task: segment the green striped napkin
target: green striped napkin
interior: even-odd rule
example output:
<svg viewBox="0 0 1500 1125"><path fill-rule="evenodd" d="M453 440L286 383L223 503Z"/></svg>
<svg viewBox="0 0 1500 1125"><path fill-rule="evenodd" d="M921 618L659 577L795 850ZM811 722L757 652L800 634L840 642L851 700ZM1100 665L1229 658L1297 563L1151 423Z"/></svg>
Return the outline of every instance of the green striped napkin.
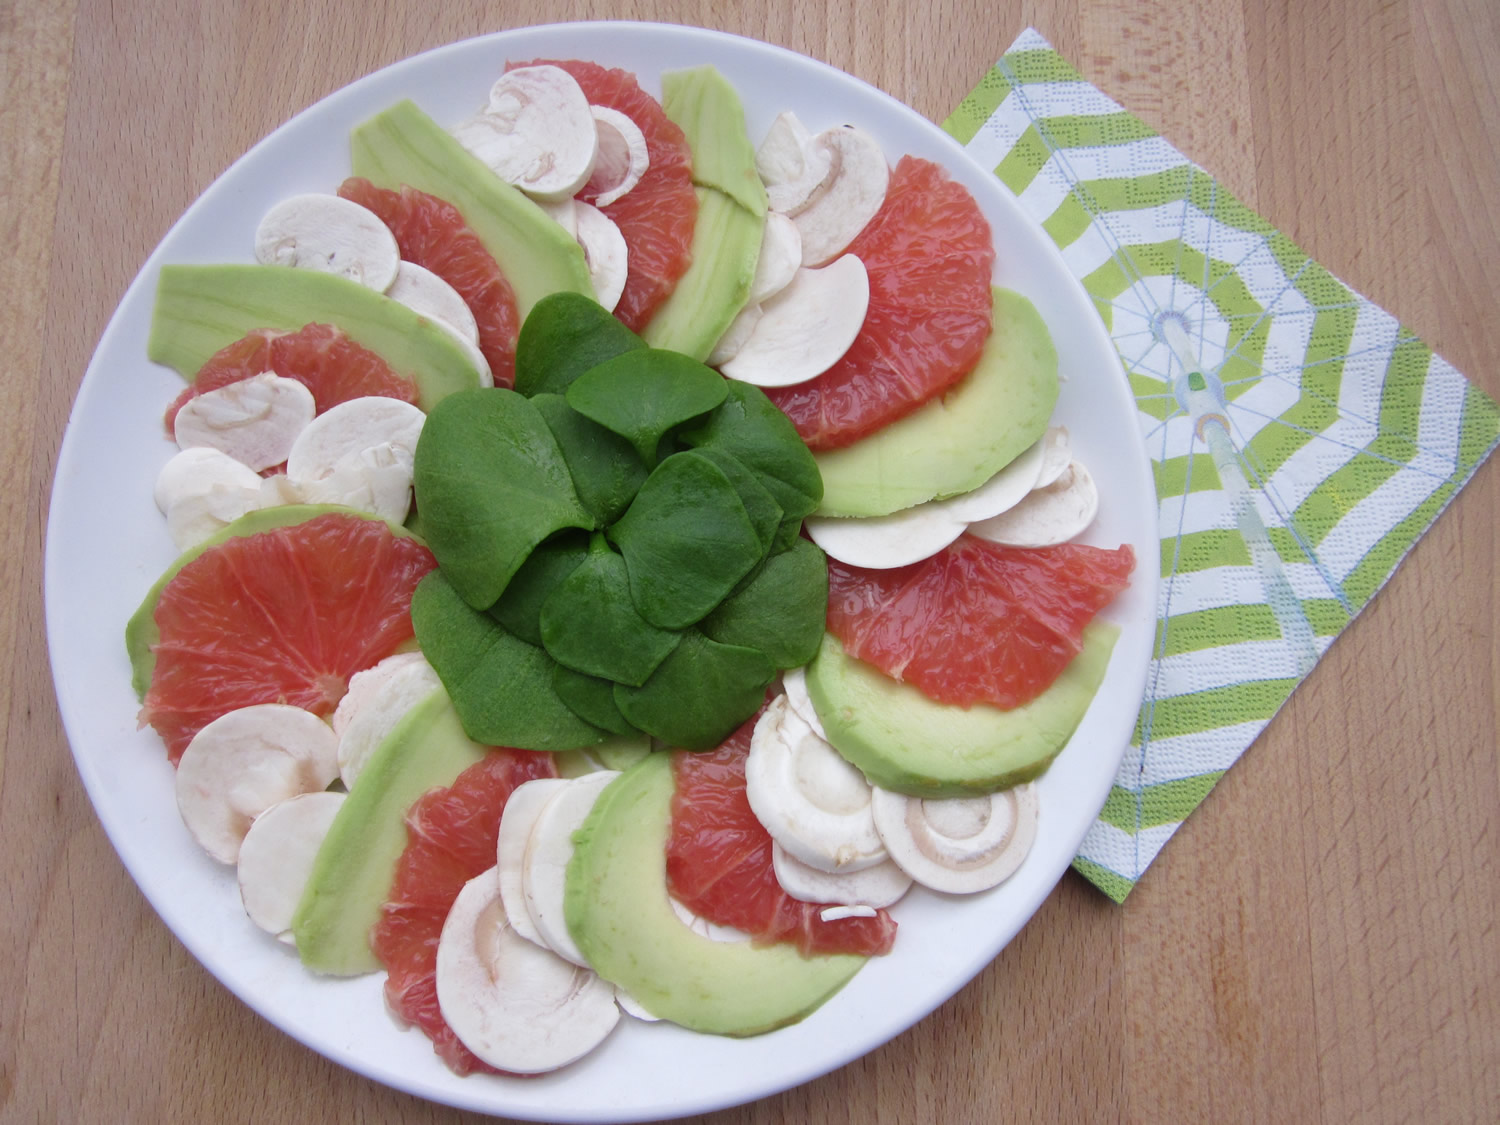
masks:
<svg viewBox="0 0 1500 1125"><path fill-rule="evenodd" d="M1027 30L943 125L981 165L992 169L1057 243L1069 267L1089 292L1119 351L1153 463L1162 538L1157 640L1137 728L1106 806L1073 865L1117 902L1123 900L1176 829L1260 732L1336 636L1367 603L1500 439L1500 409L1389 314L1347 287L1134 116L1084 80L1035 30Z"/></svg>

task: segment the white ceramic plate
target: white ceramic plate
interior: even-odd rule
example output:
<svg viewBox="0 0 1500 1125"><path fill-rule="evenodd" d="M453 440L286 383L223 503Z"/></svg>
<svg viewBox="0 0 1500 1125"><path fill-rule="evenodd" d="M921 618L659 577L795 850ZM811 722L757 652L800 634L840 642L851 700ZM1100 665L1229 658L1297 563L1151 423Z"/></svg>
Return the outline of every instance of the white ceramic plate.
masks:
<svg viewBox="0 0 1500 1125"><path fill-rule="evenodd" d="M62 445L51 507L45 573L48 634L59 702L79 772L107 832L146 897L188 949L226 986L277 1026L329 1058L391 1086L443 1103L517 1118L572 1122L658 1119L735 1105L799 1084L851 1061L905 1030L966 984L1019 931L1061 877L1108 792L1138 711L1154 621L1155 505L1147 458L1118 359L1090 305L1053 246L993 176L967 159L958 145L918 114L859 81L804 57L752 41L680 26L576 23L523 29L450 45L381 70L312 106L248 152L190 208L148 260L108 326L83 381ZM1087 538L1103 546L1131 542L1140 561L1132 587L1107 613L1125 627L1103 687L1070 745L1040 781L1042 821L1034 851L1015 877L995 891L962 900L915 891L894 911L901 925L895 953L871 962L847 988L801 1024L746 1041L700 1036L669 1025L625 1021L600 1050L564 1071L528 1080L450 1074L418 1031L400 1031L384 1009L380 978L319 980L244 917L232 871L207 859L188 837L175 808L171 768L155 734L139 731L123 639L124 622L175 554L151 495L156 472L174 450L161 431L162 409L181 386L177 375L146 361L146 340L158 270L163 263L249 261L254 226L274 201L298 191L331 191L347 173L348 129L405 96L442 122L455 122L478 105L507 60L539 56L586 58L631 69L653 93L662 71L712 62L738 87L756 142L777 113L792 107L812 129L849 121L872 132L892 160L907 152L940 161L976 195L993 226L999 251L996 281L1030 295L1052 328L1065 380L1057 413L1102 489L1101 515Z"/></svg>

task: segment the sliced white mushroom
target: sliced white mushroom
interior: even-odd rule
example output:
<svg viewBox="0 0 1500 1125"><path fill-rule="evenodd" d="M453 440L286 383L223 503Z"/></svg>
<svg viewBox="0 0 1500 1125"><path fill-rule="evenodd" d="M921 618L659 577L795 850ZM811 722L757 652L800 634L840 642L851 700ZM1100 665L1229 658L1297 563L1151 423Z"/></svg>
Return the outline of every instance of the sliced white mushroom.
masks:
<svg viewBox="0 0 1500 1125"><path fill-rule="evenodd" d="M649 167L649 150L643 133L629 116L610 107L590 105L596 128L596 155L594 169L586 188L597 193L594 204L603 208L618 200L636 186Z"/></svg>
<svg viewBox="0 0 1500 1125"><path fill-rule="evenodd" d="M427 666L426 658L419 650L394 653L367 668L354 673L349 679L347 688L330 718L330 723L336 736L342 738L354 716L363 710L378 705L381 696L392 682L402 674L403 670L416 666Z"/></svg>
<svg viewBox="0 0 1500 1125"><path fill-rule="evenodd" d="M192 397L179 409L174 422L174 436L182 449L205 446L218 449L258 472L284 462L294 442L315 416L316 408L312 392L300 381L265 372Z"/></svg>
<svg viewBox="0 0 1500 1125"><path fill-rule="evenodd" d="M255 924L284 943L294 944L291 924L318 851L347 795L335 792L304 793L276 803L255 818L240 847L238 855L237 876L242 902L249 917Z"/></svg>
<svg viewBox="0 0 1500 1125"><path fill-rule="evenodd" d="M875 908L863 905L841 905L827 907L819 913L820 920L824 922L830 922L859 917L874 917L878 914Z"/></svg>
<svg viewBox="0 0 1500 1125"><path fill-rule="evenodd" d="M801 235L794 221L784 214L773 210L767 211L756 268L747 302L751 304L758 304L777 294L791 284L802 264Z"/></svg>
<svg viewBox="0 0 1500 1125"><path fill-rule="evenodd" d="M499 880L499 892L512 926L522 937L544 947L546 943L530 918L526 905L523 870L526 847L537 818L548 801L570 783L568 778L534 778L516 788L505 803L497 836L496 863Z"/></svg>
<svg viewBox="0 0 1500 1125"><path fill-rule="evenodd" d="M772 847L773 869L780 887L794 898L805 902L866 906L876 908L890 906L903 897L914 880L889 859L856 871L826 872L798 860L773 840Z"/></svg>
<svg viewBox="0 0 1500 1125"><path fill-rule="evenodd" d="M201 542L240 516L261 507L261 478L249 467L219 450L209 447L192 447L175 454L159 472L154 491L155 501L167 519L168 531L179 550L185 550Z"/></svg>
<svg viewBox="0 0 1500 1125"><path fill-rule="evenodd" d="M412 460L405 450L391 443L383 444L351 452L339 459L327 475L308 481L292 479L306 503L341 505L378 516L394 523L403 522L410 510L412 487Z"/></svg>
<svg viewBox="0 0 1500 1125"><path fill-rule="evenodd" d="M597 301L608 311L613 311L623 292L627 276L628 248L624 237L616 224L595 207L578 201L575 205L577 224L576 240L583 250Z"/></svg>
<svg viewBox="0 0 1500 1125"><path fill-rule="evenodd" d="M1098 491L1092 477L1081 463L1074 461L1066 472L1053 483L1044 488L1035 489L1017 505L995 517L971 524L969 529L973 534L1000 544L1021 547L1040 547L1066 542L1082 532L1093 521L1098 509Z"/></svg>
<svg viewBox="0 0 1500 1125"><path fill-rule="evenodd" d="M323 791L337 776L337 740L328 724L301 708L278 704L261 704L232 711L205 725L191 740L180 759L175 780L178 807L188 830L211 857L223 863L235 864L242 841L253 820L272 805L301 793Z"/></svg>
<svg viewBox="0 0 1500 1125"><path fill-rule="evenodd" d="M1043 458L1034 487L1040 488L1048 486L1059 478L1072 462L1069 431L1064 427L1049 427L1042 440Z"/></svg>
<svg viewBox="0 0 1500 1125"><path fill-rule="evenodd" d="M801 208L832 173L832 155L829 149L816 143L812 134L790 110L779 115L771 125L756 154L756 169L767 189L768 204L772 210L793 215Z"/></svg>
<svg viewBox="0 0 1500 1125"><path fill-rule="evenodd" d="M284 505L305 503L306 500L301 491L283 472L260 478L259 493L261 508L269 508Z"/></svg>
<svg viewBox="0 0 1500 1125"><path fill-rule="evenodd" d="M537 817L528 838L523 860L523 890L528 914L545 944L558 955L576 965L587 967L587 963L568 931L564 913L566 868L573 852L572 834L582 825L600 794L619 775L618 771L596 771L571 780L548 800Z"/></svg>
<svg viewBox="0 0 1500 1125"><path fill-rule="evenodd" d="M397 521L404 519L409 506L414 449L426 416L419 408L397 399L372 396L349 400L326 410L302 431L287 458L287 474L292 484L308 502L345 504Z"/></svg>
<svg viewBox="0 0 1500 1125"><path fill-rule="evenodd" d="M571 197L589 181L595 161L597 132L590 106L577 82L562 68L545 65L513 69L500 77L492 88L487 106L451 130L458 142L505 180L538 199L556 201Z"/></svg>
<svg viewBox="0 0 1500 1125"><path fill-rule="evenodd" d="M823 740L789 707L784 694L771 703L756 724L746 762L746 796L753 812L776 843L805 863L824 871L856 871L879 863L887 857L870 812L870 785L859 771Z"/></svg>
<svg viewBox="0 0 1500 1125"><path fill-rule="evenodd" d="M245 487L222 485L210 485L204 491L178 500L167 510L167 527L174 544L181 552L203 542L221 529L249 512L262 506L259 492Z"/></svg>
<svg viewBox="0 0 1500 1125"><path fill-rule="evenodd" d="M717 342L706 361L709 366L720 367L738 353L752 333L763 314L761 305L747 305L735 318Z"/></svg>
<svg viewBox="0 0 1500 1125"><path fill-rule="evenodd" d="M420 653L408 653L387 660L403 660L393 668L379 666L351 677L350 690L341 701L335 713L335 731L338 736L338 762L340 775L346 787L352 789L370 757L410 709L442 686L438 676ZM377 691L362 690L356 695L354 688L359 677L378 673L381 680ZM415 660L401 659L416 656Z"/></svg>
<svg viewBox="0 0 1500 1125"><path fill-rule="evenodd" d="M986 482L970 492L943 500L928 502L931 506L940 508L951 516L970 522L991 518L1013 507L1024 499L1035 485L1038 473L1045 460L1045 439L1041 439L1029 447Z"/></svg>
<svg viewBox="0 0 1500 1125"><path fill-rule="evenodd" d="M395 280L386 295L423 315L448 327L477 346L480 340L477 323L473 313L458 291L440 276L423 266L407 261L401 261Z"/></svg>
<svg viewBox="0 0 1500 1125"><path fill-rule="evenodd" d="M869 303L869 280L864 264L854 255L846 255L819 269L799 269L790 284L761 305L763 313L737 353L721 365L722 374L761 387L787 386L807 381L825 372L847 351L861 329Z"/></svg>
<svg viewBox="0 0 1500 1125"><path fill-rule="evenodd" d="M426 416L418 407L395 398L368 396L348 400L330 408L316 418L299 436L287 458L287 475L297 482L304 483L321 479L331 474L341 458L351 453L388 444L412 457Z"/></svg>
<svg viewBox="0 0 1500 1125"><path fill-rule="evenodd" d="M827 742L827 735L810 697L806 684L806 668L795 668L784 672L782 678L783 691L787 700L787 704L810 728L821 739Z"/></svg>
<svg viewBox="0 0 1500 1125"><path fill-rule="evenodd" d="M1037 831L1038 803L1034 785L1026 784L988 795L927 801L876 788L871 802L876 824L893 861L919 883L937 891L959 894L973 893L994 887L1012 875L1030 850Z"/></svg>
<svg viewBox="0 0 1500 1125"><path fill-rule="evenodd" d="M566 230L570 238L577 239L578 235L578 228L576 202L574 198L569 197L558 201L537 200L537 205L550 217Z"/></svg>
<svg viewBox="0 0 1500 1125"><path fill-rule="evenodd" d="M804 266L814 268L829 262L842 253L879 210L884 201L889 180L889 170L883 151L869 135L850 126L842 126L819 133L815 143L828 151L831 161L831 171L800 211L792 215L801 235Z"/></svg>
<svg viewBox="0 0 1500 1125"><path fill-rule="evenodd" d="M467 882L450 909L439 940L436 957L436 990L441 1013L461 1042L487 1064L514 1074L533 1074L553 1070L579 1059L603 1041L621 1018L612 987L587 969L577 967L518 935L507 918L499 896L497 871L492 869Z"/></svg>
<svg viewBox="0 0 1500 1125"><path fill-rule="evenodd" d="M940 506L924 504L879 517L809 517L804 520L804 528L812 540L828 555L849 565L872 569L888 569L903 566L928 558L959 538L968 527L968 521L951 514Z"/></svg>
<svg viewBox="0 0 1500 1125"><path fill-rule="evenodd" d="M395 279L401 257L395 237L382 220L367 208L332 194L310 193L291 197L275 205L263 218L255 234L254 253L260 263L307 268L341 275L383 293Z"/></svg>

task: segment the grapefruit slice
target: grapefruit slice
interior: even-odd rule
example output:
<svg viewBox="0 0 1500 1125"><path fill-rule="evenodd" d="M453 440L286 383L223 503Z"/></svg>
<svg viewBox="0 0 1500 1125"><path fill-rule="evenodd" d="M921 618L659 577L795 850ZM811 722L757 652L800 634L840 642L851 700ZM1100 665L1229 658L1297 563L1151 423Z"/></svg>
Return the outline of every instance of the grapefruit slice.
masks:
<svg viewBox="0 0 1500 1125"><path fill-rule="evenodd" d="M828 629L852 655L939 702L965 707L981 701L1007 710L1029 702L1049 687L1082 648L1083 627L1125 587L1135 561L1129 544L1113 550L1077 544L1029 549L1005 547L966 534L941 552L921 562L890 570L866 570L829 559Z"/></svg>
<svg viewBox="0 0 1500 1125"><path fill-rule="evenodd" d="M528 63L510 63L507 69L518 66L551 65L565 69L578 82L590 104L609 107L627 115L640 128L647 144L649 167L637 184L624 196L600 209L619 227L628 249L628 272L625 287L614 313L625 325L638 333L674 288L690 263L692 238L697 212L697 201L691 178L691 154L683 131L667 117L661 105L641 88L632 73L621 69L607 69L593 62L539 60ZM578 197L592 204L598 195L588 184Z"/></svg>
<svg viewBox="0 0 1500 1125"><path fill-rule="evenodd" d="M435 1051L460 1076L478 1071L500 1073L472 1055L444 1020L437 1001L436 974L437 947L448 911L466 882L494 866L499 825L505 803L516 788L527 780L557 776L551 754L500 748L464 770L450 787L431 790L413 805L406 818L408 843L398 863L390 895L371 934L373 950L389 972L384 992L391 1010L405 1023L418 1025L433 1041Z"/></svg>
<svg viewBox="0 0 1500 1125"><path fill-rule="evenodd" d="M804 441L815 451L843 447L894 421L958 383L976 364L992 325L991 279L995 254L990 228L973 197L935 163L907 155L894 168L882 208L847 249L866 266L870 290L869 308L858 336L840 360L817 378L790 387L766 389L768 396L791 418Z"/></svg>
<svg viewBox="0 0 1500 1125"><path fill-rule="evenodd" d="M745 790L745 764L757 716L751 718L715 751L675 753L673 766L676 789L672 803L672 823L667 849L667 873L671 893L694 913L711 922L744 930L758 943L793 942L804 955L830 953L883 954L891 950L897 925L884 909L875 916L824 922L819 915L827 907L794 899L779 886L773 868L771 839L752 811Z"/></svg>
<svg viewBox="0 0 1500 1125"><path fill-rule="evenodd" d="M139 720L159 732L174 764L198 729L226 712L258 703L290 703L322 716L330 714L346 690L349 677L393 653L413 636L409 608L413 588L436 564L428 548L382 521L343 511L324 511L298 523L238 535L231 524L227 537L189 558L161 587L150 616L157 635L149 647L152 663Z"/></svg>
<svg viewBox="0 0 1500 1125"><path fill-rule="evenodd" d="M377 187L365 178L350 177L338 188L338 194L375 212L395 235L403 259L426 268L439 276L460 294L473 313L479 327L480 348L491 369L496 386L511 387L514 382L514 355L520 320L515 295L492 254L468 226L457 208L437 197L404 185L399 192Z"/></svg>
<svg viewBox="0 0 1500 1125"><path fill-rule="evenodd" d="M268 371L303 383L312 392L317 413L356 397L379 396L396 398L415 405L419 400L415 382L396 373L382 357L352 340L335 326L313 323L291 333L261 328L224 347L205 363L189 386L169 405L164 422L171 433L178 410L193 397Z"/></svg>

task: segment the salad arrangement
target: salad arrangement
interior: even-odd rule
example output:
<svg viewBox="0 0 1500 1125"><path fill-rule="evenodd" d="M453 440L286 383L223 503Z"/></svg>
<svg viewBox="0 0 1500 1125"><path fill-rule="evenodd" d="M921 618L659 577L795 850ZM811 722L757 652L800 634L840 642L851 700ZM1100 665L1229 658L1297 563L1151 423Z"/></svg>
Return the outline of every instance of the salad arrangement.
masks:
<svg viewBox="0 0 1500 1125"><path fill-rule="evenodd" d="M787 726L787 715L790 712L795 715L795 712L786 702L782 702L777 706L772 706L771 710L767 713L775 712L777 719L774 724L768 724L768 726L773 726L779 729ZM405 459L401 455L402 445L393 440L390 444L392 447L392 453L390 453L390 463L386 463L386 465L380 465L374 466L374 468L383 469L388 469L393 468L393 465L397 465ZM841 529L849 528L850 524L846 517L840 517L829 515L819 520L820 523L828 523L829 526L836 526ZM371 483L372 480L377 480L380 478L380 474L365 474L362 478L362 483L360 483L360 487L366 487L373 497L378 491L378 484ZM285 475L285 480L280 480L270 486L273 489L290 489L289 481L297 480L298 477L291 472L291 460L288 460L288 471ZM811 690L807 692L811 697L815 697L820 693L825 693L834 689L838 685L831 685L833 686L819 684L816 678L811 678ZM426 510L430 505L424 503L422 489L419 482L419 504L417 504L417 508L419 508L419 516L425 516ZM817 721L817 709L815 705L811 710L811 721L808 721L806 717L801 720L809 729L813 729L813 721ZM324 480L324 475L312 474L304 475L299 478L306 484L310 480ZM318 499L317 496L309 495L301 489L298 489L292 494L301 499ZM423 459L420 455L420 451L415 453L411 452L411 447L408 446L407 458L415 458L419 464L419 470ZM640 446L650 439L645 437L641 437L637 434L637 443L633 445L639 453ZM351 798L359 792L360 788L359 784L351 784L350 788ZM720 333L712 342L713 347L717 347L724 338L724 333ZM905 541L910 539L910 534L904 535L894 535L897 540ZM814 532L814 538L816 538L816 533L817 523L813 523L807 531ZM338 462L340 457L345 455L349 450L346 450L333 458L333 462ZM264 491L268 488L262 484L258 484L257 488L264 496ZM670 460L670 456L681 456L681 452L678 452L663 459L663 464ZM333 412L328 410L326 414L321 414L317 417L327 417L332 416ZM344 471L354 475L350 470L350 466L348 466L348 462L345 462ZM831 521L835 519L840 519L844 521L835 525ZM608 750L617 751L622 747L616 747L613 745ZM852 903L848 903L845 900L840 906L852 906ZM646 339L651 339L651 334L649 331L645 333ZM437 543L437 538L428 538L433 544ZM360 451L371 449L371 446L363 446ZM794 685L798 680L796 676L792 676L792 681ZM833 474L824 473L822 477L829 478ZM834 547L829 547L829 553L835 553ZM446 573L447 565L444 561L444 573ZM600 757L604 757L604 751L600 750ZM952 519L948 519L947 522L951 524L955 521ZM914 506L912 505L906 504L903 506L909 508ZM795 540L799 543L805 543L805 540ZM784 664L784 666L791 666L795 667L795 664ZM974 520L965 520L965 523L974 522ZM328 475L335 475L335 472L330 471ZM657 434L657 440L660 440L661 435ZM440 549L440 562L443 561ZM452 396L452 398L458 399L460 396ZM396 492L396 489L390 489L390 492ZM391 516L395 519L399 519L399 516ZM984 516L984 519L990 519L990 516ZM877 528L871 528L871 531L877 531ZM801 738L805 738L805 735L797 735ZM645 463L646 458L639 458ZM323 781L323 786L326 786L327 781ZM830 664L833 658L829 657L829 662ZM624 428L624 423L621 423L621 428ZM426 529L423 529L423 534L426 534ZM886 542L892 537L886 537ZM428 648L429 647L423 644L423 648ZM437 350L437 345L435 345L434 350ZM720 360L720 363L724 363L724 360ZM272 477L272 480L276 480L276 477ZM353 691L351 691L351 697L353 697ZM668 430L670 427L670 422L667 428ZM772 532L772 537L774 537L774 532ZM625 437L625 435L621 435L621 437ZM246 486L246 490L248 490L248 486ZM860 534L864 534L862 530ZM435 550L437 550L437 546L435 546ZM819 660L823 660L821 656ZM826 745L826 741L822 743ZM386 475L389 477L390 473ZM937 501L941 502L945 501Z"/></svg>

